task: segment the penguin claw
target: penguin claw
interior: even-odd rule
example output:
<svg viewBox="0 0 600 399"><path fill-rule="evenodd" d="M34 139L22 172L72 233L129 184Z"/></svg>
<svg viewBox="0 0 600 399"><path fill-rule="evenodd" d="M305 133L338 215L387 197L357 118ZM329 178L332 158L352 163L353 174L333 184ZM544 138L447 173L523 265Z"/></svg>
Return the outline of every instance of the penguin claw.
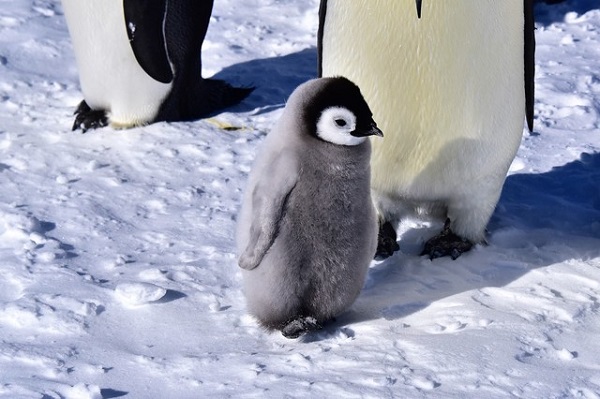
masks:
<svg viewBox="0 0 600 399"><path fill-rule="evenodd" d="M92 110L87 103L83 100L79 105L74 113L75 117L74 123L72 127L72 131L81 129L83 134L88 130L103 127L108 125L108 119L104 110Z"/></svg>
<svg viewBox="0 0 600 399"><path fill-rule="evenodd" d="M397 235L393 225L387 221L380 225L378 236L378 241L377 250L375 256L376 259L385 259L393 255L393 253L399 250L400 248L397 242Z"/></svg>
<svg viewBox="0 0 600 399"><path fill-rule="evenodd" d="M321 329L322 327L314 317L298 317L285 324L281 331L283 336L289 339L295 339L308 332Z"/></svg>
<svg viewBox="0 0 600 399"><path fill-rule="evenodd" d="M448 218L441 233L435 236L426 242L423 250L420 255L422 256L427 255L432 260L441 257L450 256L452 260L456 260L459 256L468 251L473 247L473 243L468 240L457 235L450 228L450 221Z"/></svg>

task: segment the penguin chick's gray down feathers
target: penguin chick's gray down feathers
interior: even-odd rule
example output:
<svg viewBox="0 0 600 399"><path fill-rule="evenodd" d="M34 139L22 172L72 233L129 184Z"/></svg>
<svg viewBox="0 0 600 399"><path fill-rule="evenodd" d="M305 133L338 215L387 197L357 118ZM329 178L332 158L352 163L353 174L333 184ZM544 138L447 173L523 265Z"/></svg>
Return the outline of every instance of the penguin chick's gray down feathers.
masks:
<svg viewBox="0 0 600 399"><path fill-rule="evenodd" d="M373 258L377 244L377 217L370 195L370 135L382 135L372 118L372 113L356 85L342 77L309 80L293 92L279 121L266 138L250 174L238 220L237 237L239 265L242 269L245 293L249 312L267 329L279 329L287 338L295 338L307 331L318 328L325 322L348 308L361 291L369 264Z"/></svg>

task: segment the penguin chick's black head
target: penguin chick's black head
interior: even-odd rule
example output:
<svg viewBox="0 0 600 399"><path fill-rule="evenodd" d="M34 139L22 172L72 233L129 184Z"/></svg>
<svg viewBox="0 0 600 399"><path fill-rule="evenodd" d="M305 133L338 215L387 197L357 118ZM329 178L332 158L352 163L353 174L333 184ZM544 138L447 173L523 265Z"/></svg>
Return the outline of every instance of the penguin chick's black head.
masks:
<svg viewBox="0 0 600 399"><path fill-rule="evenodd" d="M350 122L344 117L344 112L340 113L340 118L335 118L336 110L349 111L352 115L355 128L349 133L355 137L365 137L371 135L383 136L372 117L372 113L369 107L361 93L359 87L345 77L334 77L322 78L314 80L312 84L316 86L316 90L313 91L309 97L305 99L303 117L310 127L311 134L317 136L317 125L324 114L329 112L338 126L343 127Z"/></svg>

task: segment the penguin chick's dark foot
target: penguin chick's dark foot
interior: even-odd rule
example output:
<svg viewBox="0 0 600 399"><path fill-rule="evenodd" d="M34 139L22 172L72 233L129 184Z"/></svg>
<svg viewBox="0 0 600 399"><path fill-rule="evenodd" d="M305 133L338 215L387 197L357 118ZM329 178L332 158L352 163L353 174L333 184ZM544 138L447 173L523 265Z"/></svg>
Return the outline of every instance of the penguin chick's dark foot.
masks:
<svg viewBox="0 0 600 399"><path fill-rule="evenodd" d="M394 252L399 250L400 248L397 242L397 234L392 224L387 221L379 225L378 241L377 250L375 256L376 259L384 259L392 256Z"/></svg>
<svg viewBox="0 0 600 399"><path fill-rule="evenodd" d="M311 317L299 317L292 320L285 325L281 330L283 336L290 339L294 339L308 332L321 329L322 327L315 318Z"/></svg>
<svg viewBox="0 0 600 399"><path fill-rule="evenodd" d="M203 91L209 94L208 103L209 108L214 111L232 106L237 104L247 97L254 89L254 87L234 87L222 80L214 79L206 79L202 81L204 86Z"/></svg>
<svg viewBox="0 0 600 399"><path fill-rule="evenodd" d="M421 254L421 256L428 255L431 260L441 257L449 256L454 260L458 258L463 253L468 251L473 247L473 243L468 240L457 235L450 228L450 221L448 218L441 233L427 241Z"/></svg>
<svg viewBox="0 0 600 399"><path fill-rule="evenodd" d="M103 127L108 125L108 119L104 110L92 110L86 102L83 99L74 113L75 119L72 129L74 131L81 128L83 134L88 130Z"/></svg>

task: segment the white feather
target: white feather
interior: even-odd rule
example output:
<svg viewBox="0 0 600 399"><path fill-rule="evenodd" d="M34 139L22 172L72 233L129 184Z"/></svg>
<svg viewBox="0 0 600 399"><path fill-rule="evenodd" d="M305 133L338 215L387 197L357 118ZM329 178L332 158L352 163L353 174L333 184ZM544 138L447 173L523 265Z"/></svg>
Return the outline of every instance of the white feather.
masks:
<svg viewBox="0 0 600 399"><path fill-rule="evenodd" d="M317 135L324 140L339 145L353 146L363 143L367 137L357 137L350 135L356 129L356 116L349 109L342 107L329 107L322 112L317 122Z"/></svg>

